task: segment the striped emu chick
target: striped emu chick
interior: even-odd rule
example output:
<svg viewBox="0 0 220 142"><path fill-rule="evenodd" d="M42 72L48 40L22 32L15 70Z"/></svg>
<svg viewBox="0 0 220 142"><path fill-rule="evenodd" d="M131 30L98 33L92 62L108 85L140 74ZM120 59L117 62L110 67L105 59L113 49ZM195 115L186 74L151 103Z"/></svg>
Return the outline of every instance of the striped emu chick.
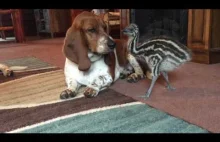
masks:
<svg viewBox="0 0 220 142"><path fill-rule="evenodd" d="M191 51L186 46L175 40L169 37L163 36L159 36L150 38L143 41L141 45L138 46L139 36L139 29L137 25L135 24L131 24L123 30L123 34L124 34L128 36L128 46L129 50L133 56L134 55L137 58L143 58L147 65L150 70L152 76L152 80L149 88L147 92L144 97L148 98L150 95L154 86L154 85L160 74L163 76L167 84L167 89L170 90L175 90L175 88L171 86L171 85L168 78L168 72L173 70L177 68L181 65L191 60Z"/></svg>

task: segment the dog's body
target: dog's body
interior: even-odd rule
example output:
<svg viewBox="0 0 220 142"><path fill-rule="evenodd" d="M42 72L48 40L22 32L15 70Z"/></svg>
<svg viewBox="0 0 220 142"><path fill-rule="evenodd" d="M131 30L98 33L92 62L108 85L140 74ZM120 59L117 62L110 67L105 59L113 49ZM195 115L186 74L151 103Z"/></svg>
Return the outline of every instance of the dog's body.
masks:
<svg viewBox="0 0 220 142"><path fill-rule="evenodd" d="M115 69L114 75L111 75L109 65L105 63L104 57L95 55L91 55L93 54L91 52L89 55L92 63L88 71L80 71L77 64L71 61L67 58L65 64L65 69L64 74L65 72L66 81L68 88L77 91L81 85L84 85L97 91L95 95L97 95L99 91L100 91L108 87L115 81L119 78L120 74L121 71L122 73L123 68L119 66L119 65L116 59Z"/></svg>
<svg viewBox="0 0 220 142"><path fill-rule="evenodd" d="M67 32L66 36L64 41L63 52L66 58L65 66L64 71L67 87L67 89L62 92L60 96L61 99L65 99L73 97L78 93L78 89L83 85L87 87L84 92L85 97L93 97L97 95L102 90L108 87L115 81L120 77L120 73L126 73L125 68L128 64L127 41L121 40L115 40L110 37L106 32L106 26L104 22L100 17L89 12L83 12L76 17L72 25Z"/></svg>

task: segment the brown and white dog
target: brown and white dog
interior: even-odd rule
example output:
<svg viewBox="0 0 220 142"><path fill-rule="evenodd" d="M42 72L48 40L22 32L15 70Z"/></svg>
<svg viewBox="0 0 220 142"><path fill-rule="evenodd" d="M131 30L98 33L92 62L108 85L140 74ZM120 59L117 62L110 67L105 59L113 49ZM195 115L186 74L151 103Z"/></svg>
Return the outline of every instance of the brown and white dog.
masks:
<svg viewBox="0 0 220 142"><path fill-rule="evenodd" d="M83 12L75 18L71 27L67 31L62 50L66 58L64 70L65 78L67 86L67 89L61 92L60 97L61 99L65 99L74 97L78 94L78 89L82 86L87 86L83 94L87 97L93 97L97 96L100 91L108 87L119 78L121 72L122 74L129 63L128 58L127 45L127 41L119 40L115 40L110 36L106 32L106 25L102 18L90 12Z"/></svg>

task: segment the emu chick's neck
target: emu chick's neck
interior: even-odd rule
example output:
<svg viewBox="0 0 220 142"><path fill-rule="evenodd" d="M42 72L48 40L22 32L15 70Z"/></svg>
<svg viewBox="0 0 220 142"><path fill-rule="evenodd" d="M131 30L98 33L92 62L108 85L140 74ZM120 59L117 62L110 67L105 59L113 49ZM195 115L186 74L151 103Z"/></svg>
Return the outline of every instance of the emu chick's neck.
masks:
<svg viewBox="0 0 220 142"><path fill-rule="evenodd" d="M136 49L138 46L138 40L139 40L138 36L134 36L136 37L129 37L128 40L128 47L129 51L133 54L136 54L137 53Z"/></svg>

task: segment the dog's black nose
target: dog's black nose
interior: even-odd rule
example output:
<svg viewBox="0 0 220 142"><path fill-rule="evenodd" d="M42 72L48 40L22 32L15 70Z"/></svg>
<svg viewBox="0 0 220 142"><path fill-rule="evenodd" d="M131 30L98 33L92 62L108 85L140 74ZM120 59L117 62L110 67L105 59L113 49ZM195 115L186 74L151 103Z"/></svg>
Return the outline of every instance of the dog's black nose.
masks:
<svg viewBox="0 0 220 142"><path fill-rule="evenodd" d="M108 38L107 44L110 49L114 49L116 45L116 44L113 40L113 39Z"/></svg>

